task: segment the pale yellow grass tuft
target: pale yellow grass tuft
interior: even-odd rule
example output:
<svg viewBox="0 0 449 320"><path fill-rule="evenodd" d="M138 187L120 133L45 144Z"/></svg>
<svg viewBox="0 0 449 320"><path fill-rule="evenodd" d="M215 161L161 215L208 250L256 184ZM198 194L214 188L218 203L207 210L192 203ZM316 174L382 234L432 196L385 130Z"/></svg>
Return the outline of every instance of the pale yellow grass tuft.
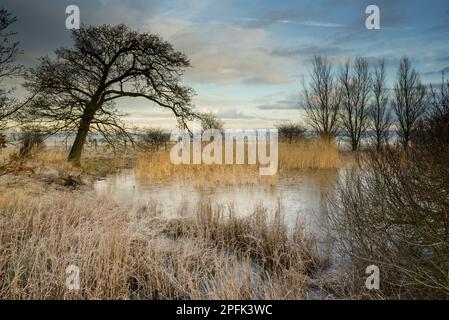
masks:
<svg viewBox="0 0 449 320"><path fill-rule="evenodd" d="M311 169L336 169L341 167L342 163L340 153L334 140L330 141L317 138L311 138L309 139L301 139L292 144L284 143L279 143L279 164L280 170Z"/></svg>

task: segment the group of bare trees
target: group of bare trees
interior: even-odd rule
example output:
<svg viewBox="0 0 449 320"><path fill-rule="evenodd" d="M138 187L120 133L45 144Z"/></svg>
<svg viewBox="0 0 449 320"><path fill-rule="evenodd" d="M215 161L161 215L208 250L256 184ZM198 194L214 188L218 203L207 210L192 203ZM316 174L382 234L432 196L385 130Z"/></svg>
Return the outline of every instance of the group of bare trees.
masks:
<svg viewBox="0 0 449 320"><path fill-rule="evenodd" d="M381 152L370 150L357 160L354 167L346 172L337 187L335 198L330 198L326 211L329 217L330 234L335 235L334 244L340 254L346 255L351 263L347 271L352 280L346 290L356 289L353 294L368 298L449 299L449 277L447 261L449 254L449 244L447 240L449 233L448 217L449 207L448 195L449 185L449 83L443 77L441 87L430 87L430 100L425 104L429 107L410 137L411 144L408 148L406 158L400 149L387 148ZM364 290L366 281L365 268L371 264L379 266L382 271L382 290L377 292ZM405 97L401 97L401 109L408 105L406 112L412 117L416 111L410 110L417 106L416 100L409 100L411 95L403 93ZM400 94L407 86L403 83L396 86L395 95ZM408 72L409 68L405 65L400 68L401 72ZM404 80L409 81L414 78L410 72ZM422 90L412 95L421 98L423 94Z"/></svg>
<svg viewBox="0 0 449 320"><path fill-rule="evenodd" d="M344 63L336 73L332 64L328 59L315 55L312 66L311 80L308 85L303 82L303 102L308 121L312 128L322 136L327 138L334 137L341 132L350 139L352 150L358 150L362 139L368 132L372 132L374 143L378 150L387 143L390 130L393 124L403 146L407 148L418 125L425 112L428 96L425 88L419 80L419 76L412 66L409 58L403 58L400 63L392 95L386 85L385 61L381 59L371 67L366 58L358 57L352 64L350 60ZM392 122L394 117L397 123Z"/></svg>

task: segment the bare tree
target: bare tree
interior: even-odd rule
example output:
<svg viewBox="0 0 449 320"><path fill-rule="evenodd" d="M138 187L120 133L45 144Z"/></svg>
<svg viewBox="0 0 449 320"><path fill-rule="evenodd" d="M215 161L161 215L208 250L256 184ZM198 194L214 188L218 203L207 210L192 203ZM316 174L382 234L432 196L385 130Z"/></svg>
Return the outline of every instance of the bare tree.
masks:
<svg viewBox="0 0 449 320"><path fill-rule="evenodd" d="M449 146L449 81L446 81L443 73L441 85L437 86L430 84L428 105L425 116L420 120L417 131L412 138L412 142L418 148L422 148L425 146L435 152L435 157L446 155L446 150ZM446 163L448 159L444 158L443 161Z"/></svg>
<svg viewBox="0 0 449 320"><path fill-rule="evenodd" d="M337 133L338 129L338 116L340 105L340 94L334 76L330 62L326 59L319 56L314 56L313 65L311 73L311 81L308 88L303 81L303 93L304 107L309 125L323 137L328 138L334 137Z"/></svg>
<svg viewBox="0 0 449 320"><path fill-rule="evenodd" d="M407 58L403 58L398 69L397 81L394 88L395 92L393 103L394 110L398 121L398 127L397 131L404 149L408 148L411 139L417 128L419 120L421 119L425 112L425 106L426 92L425 88L421 83L417 73L412 66L410 60Z"/></svg>
<svg viewBox="0 0 449 320"><path fill-rule="evenodd" d="M213 129L215 129L223 132L224 130L224 125L223 121L217 118L215 114L211 112L206 112L208 113L198 113L198 117L202 120L201 121L202 130Z"/></svg>
<svg viewBox="0 0 449 320"><path fill-rule="evenodd" d="M436 116L441 117L449 115L449 81L445 79L445 75L443 71L442 74L441 85L438 91L431 83L430 86L429 95L431 108L429 111L431 117Z"/></svg>
<svg viewBox="0 0 449 320"><path fill-rule="evenodd" d="M352 150L356 151L359 147L361 139L367 130L369 113L368 106L370 95L372 79L369 70L368 61L364 58L358 57L355 61L352 72L351 71L351 65L350 61L346 62L341 68L339 78L341 92L341 111L340 118L343 129L350 139Z"/></svg>
<svg viewBox="0 0 449 320"><path fill-rule="evenodd" d="M181 124L185 126L186 120L195 116L191 103L192 89L181 84L180 80L185 69L191 65L185 54L174 50L171 44L163 40L159 36L147 33L139 33L131 30L125 25L112 26L103 25L99 26L82 27L78 30L73 31L72 37L74 41L74 48L63 48L56 50L56 59L41 58L41 64L29 73L26 85L31 92L38 93L38 99L29 110L32 118L53 126L55 130L78 131L68 157L74 165L79 165L83 146L90 131L98 132L106 138L112 134L124 133L125 138L131 139L120 120L122 114L113 106L116 100L126 97L138 97L146 99L154 105L171 110Z"/></svg>
<svg viewBox="0 0 449 320"><path fill-rule="evenodd" d="M373 100L370 109L371 127L374 133L375 148L379 152L384 144L388 143L389 133L391 125L391 109L388 109L388 94L386 86L385 60L381 59L374 67L372 92L373 90Z"/></svg>
<svg viewBox="0 0 449 320"><path fill-rule="evenodd" d="M20 52L18 47L20 42L14 41L15 32L9 30L10 26L17 20L13 15L3 8L0 8L0 129L6 129L6 120L8 119L20 109L24 105L10 96L13 90L12 87L8 89L4 82L7 79L20 75L22 68L16 61L17 56Z"/></svg>

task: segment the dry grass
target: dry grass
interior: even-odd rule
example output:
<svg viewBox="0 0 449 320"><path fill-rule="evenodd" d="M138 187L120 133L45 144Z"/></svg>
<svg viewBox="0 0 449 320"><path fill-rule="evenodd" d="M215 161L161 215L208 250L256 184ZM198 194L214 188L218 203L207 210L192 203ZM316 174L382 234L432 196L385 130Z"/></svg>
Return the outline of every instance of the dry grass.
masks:
<svg viewBox="0 0 449 320"><path fill-rule="evenodd" d="M60 148L53 148L50 147L38 150L34 150L28 157L18 157L17 151L12 149L4 153L1 159L0 166L0 175L11 173L17 175L27 175L32 176L37 179L42 179L57 182L65 182L60 180L73 179L81 180L81 178L85 180L90 184L94 180L119 171L124 168L128 168L134 165L135 159L135 155L130 155L126 154L119 157L110 152L98 153L90 149L85 150L81 167L75 167L67 161L67 151Z"/></svg>
<svg viewBox="0 0 449 320"><path fill-rule="evenodd" d="M56 180L65 186L70 177L90 175L97 177L130 165L129 158L85 152L82 168L74 168L66 162L66 151L49 148L25 160L23 165L32 169L32 174L25 178L23 172L14 179L23 183L0 183L0 299L182 299L306 299L310 285L316 286L315 275L326 266L327 260L318 255L313 237L307 234L302 223L287 227L280 211L268 212L263 208L256 208L253 215L243 217L229 208L215 206L209 203L200 203L196 212L186 217L168 218L160 214L155 204L140 208L118 206L109 198L99 198L89 191L69 192L67 188L53 187ZM156 152L137 154L136 174L141 178L154 182L175 177L187 183L222 185L227 184L275 184L278 176L261 177L257 165L172 165L167 151ZM312 160L297 163L292 158L301 153L308 154L315 141L280 146L280 164L282 172L303 168L314 168L313 163L323 166L327 161L319 162L316 154ZM80 268L81 289L75 292L65 289L66 267L72 263Z"/></svg>
<svg viewBox="0 0 449 320"><path fill-rule="evenodd" d="M342 165L341 157L335 141L329 141L316 138L311 138L309 139L301 139L291 144L285 143L279 143L279 167L281 171L284 171L300 169L339 169Z"/></svg>
<svg viewBox="0 0 449 320"><path fill-rule="evenodd" d="M43 168L49 168L77 172L100 177L113 173L118 172L119 170L129 166L132 161L132 156L124 155L120 157L110 152L106 152L98 153L93 150L86 148L83 159L81 168L74 168L71 164L67 162L67 151L60 149L56 149L48 148L48 149L38 152L30 159L30 163L35 166Z"/></svg>
<svg viewBox="0 0 449 320"><path fill-rule="evenodd" d="M168 219L158 214L155 206L150 205L142 208L123 208L116 205L108 198L99 199L91 193L73 193L54 191L38 196L0 187L0 299L127 299L138 298L177 299L181 298L196 299L298 299L306 297L311 275L325 265L325 261L318 257L313 239L306 235L302 224L298 223L292 230L288 230L279 211L270 220L267 212L260 208L251 217L239 217L232 212L207 204L200 205L195 217ZM65 289L66 266L73 264L80 268L81 289L76 292Z"/></svg>
<svg viewBox="0 0 449 320"><path fill-rule="evenodd" d="M169 151L161 150L150 153L139 153L136 167L135 168L136 176L140 179L155 183L168 179L182 181L188 183L194 183L198 185L212 185L216 186L221 185L250 184L267 183L274 184L276 180L275 176L264 177L259 175L258 166L245 164L241 165L209 165L203 164L181 165L174 165L170 160Z"/></svg>
<svg viewBox="0 0 449 320"><path fill-rule="evenodd" d="M309 275L325 266L326 261L319 258L314 250L314 239L305 233L305 228L300 219L289 231L284 221L284 217L279 208L274 212L269 212L263 207L256 208L251 216L241 217L237 216L233 209L220 206L214 207L209 203L204 203L199 206L197 214L194 218L188 218L172 219L164 232L172 238L177 239L181 237L191 237L204 239L208 243L212 243L218 247L244 256L248 255L258 265L273 272L283 272L290 269Z"/></svg>
<svg viewBox="0 0 449 320"><path fill-rule="evenodd" d="M14 151L13 149L8 147L9 148L0 148L0 164L5 163L9 160L9 158L10 154Z"/></svg>
<svg viewBox="0 0 449 320"><path fill-rule="evenodd" d="M38 152L34 152L30 158L21 160L13 164L13 171L17 173L22 171L31 173L52 171L62 175L78 176L85 174L96 177L101 177L124 168L134 167L138 178L151 183L156 183L166 180L177 180L181 182L215 186L246 184L262 184L272 186L276 185L279 174L289 174L291 170L340 168L342 162L340 153L335 142L326 142L320 139L311 138L296 140L292 143L279 142L279 165L278 174L271 176L260 176L259 171L259 165L250 165L246 164L236 165L208 165L204 164L180 165L175 165L170 162L169 150L162 150L147 152L129 152L120 156L104 150L99 153L86 147L83 157L81 168L74 168L66 161L67 151L59 148L47 148ZM5 151L1 154L3 161L10 160L10 153Z"/></svg>
<svg viewBox="0 0 449 320"><path fill-rule="evenodd" d="M160 150L149 153L139 153L137 163L135 170L138 178L155 183L168 179L176 179L190 183L194 183L200 185L212 185L263 184L276 185L278 175L268 176L261 176L259 173L259 165L250 165L246 164L236 165L207 165L203 164L187 165L175 165L170 162L169 150ZM334 141L328 142L318 139L310 138L312 139L301 139L290 144L283 142L279 143L279 168L278 173L283 174L288 174L291 170L314 169L329 169L339 168L342 163L339 151Z"/></svg>

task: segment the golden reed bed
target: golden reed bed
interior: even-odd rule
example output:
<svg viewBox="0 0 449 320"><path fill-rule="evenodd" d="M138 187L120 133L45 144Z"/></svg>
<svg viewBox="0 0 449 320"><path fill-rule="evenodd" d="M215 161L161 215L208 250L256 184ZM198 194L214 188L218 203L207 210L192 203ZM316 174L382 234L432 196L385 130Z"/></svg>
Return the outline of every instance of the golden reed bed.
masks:
<svg viewBox="0 0 449 320"><path fill-rule="evenodd" d="M200 164L190 165L175 165L170 162L169 150L163 150L148 152L139 152L135 172L139 178L152 182L157 182L166 179L172 179L174 178L192 183L221 185L219 184L252 184L263 183L274 184L279 175L286 174L293 170L338 169L342 164L341 155L334 141L329 142L324 140L323 139L303 139L290 144L283 142L279 143L279 161L277 174L272 176L261 176L259 173L259 165L238 164L228 165L224 164L220 165L213 164L213 165Z"/></svg>

